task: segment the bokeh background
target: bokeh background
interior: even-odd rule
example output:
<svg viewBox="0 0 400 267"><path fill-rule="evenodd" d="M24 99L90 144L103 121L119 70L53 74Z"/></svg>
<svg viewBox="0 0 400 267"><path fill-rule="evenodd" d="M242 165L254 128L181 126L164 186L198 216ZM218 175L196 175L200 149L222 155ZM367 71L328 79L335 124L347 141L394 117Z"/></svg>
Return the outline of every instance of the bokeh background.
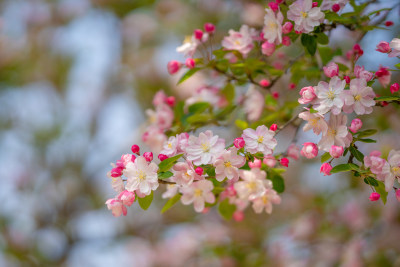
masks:
<svg viewBox="0 0 400 267"><path fill-rule="evenodd" d="M145 122L145 109L150 108L153 94L160 89L182 98L201 85L205 78L199 75L177 87L176 78L168 75L165 64L172 59L184 60L175 50L186 36L206 22L217 24L217 41L231 28L238 29L242 23L258 27L262 26L266 1L214 0L189 1L179 0L4 0L0 2L0 259L0 266L273 266L400 266L400 205L391 192L386 205L368 200L370 189L361 181L346 175L323 176L319 174L319 160L293 162L285 176L286 188L281 205L275 207L272 215L256 215L250 209L242 222L225 222L214 209L206 214L196 214L191 206L178 205L161 216L160 210L164 203L159 193L148 211L143 211L135 204L130 208L126 217L114 218L103 203L115 195L106 176L110 162L114 162L135 143L140 144ZM359 148L366 154L374 148L387 152L393 148L400 149L400 117L398 108L389 106L374 117L363 116L365 123L383 131L376 145ZM366 52L359 62L370 70L377 70L381 64L391 67L399 62L373 50L380 40L389 41L399 34L399 10L394 10L388 16L396 24L388 30L376 30L366 35L360 44ZM340 28L333 33L331 44L342 47L343 51L352 47L352 33ZM283 80L277 85L280 92L296 96L299 89L287 93L289 80ZM310 135L300 134L298 144L311 139ZM377 4L383 7L395 5L395 0ZM399 80L398 74L394 73L391 81ZM381 89L380 93L388 95L388 90Z"/></svg>

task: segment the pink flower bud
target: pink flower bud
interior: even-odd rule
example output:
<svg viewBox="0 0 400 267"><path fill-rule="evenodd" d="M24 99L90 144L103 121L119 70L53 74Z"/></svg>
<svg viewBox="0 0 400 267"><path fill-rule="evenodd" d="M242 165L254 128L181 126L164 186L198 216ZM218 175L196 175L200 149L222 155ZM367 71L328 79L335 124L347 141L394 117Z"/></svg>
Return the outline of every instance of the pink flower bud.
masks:
<svg viewBox="0 0 400 267"><path fill-rule="evenodd" d="M372 192L369 197L370 201L376 201L380 199L380 194L375 192Z"/></svg>
<svg viewBox="0 0 400 267"><path fill-rule="evenodd" d="M204 29L206 32L211 34L215 32L215 25L211 23L205 23L204 25Z"/></svg>
<svg viewBox="0 0 400 267"><path fill-rule="evenodd" d="M344 148L341 146L335 146L333 145L330 149L329 154L330 152L330 155L334 158L338 158L342 156L344 151Z"/></svg>
<svg viewBox="0 0 400 267"><path fill-rule="evenodd" d="M245 212L241 211L238 210L234 212L233 215L233 219L238 222L242 221L244 218L244 213Z"/></svg>
<svg viewBox="0 0 400 267"><path fill-rule="evenodd" d="M364 52L359 44L355 44L353 47L353 52L358 56L362 56Z"/></svg>
<svg viewBox="0 0 400 267"><path fill-rule="evenodd" d="M325 174L324 175L324 176L329 175L331 175L330 171L332 170L332 166L328 163L324 163L321 165L320 172L321 173Z"/></svg>
<svg viewBox="0 0 400 267"><path fill-rule="evenodd" d="M381 41L376 47L376 51L383 53L387 53L391 52L391 49L389 43L384 41Z"/></svg>
<svg viewBox="0 0 400 267"><path fill-rule="evenodd" d="M389 27L393 25L394 24L393 21L386 21L385 24L385 26Z"/></svg>
<svg viewBox="0 0 400 267"><path fill-rule="evenodd" d="M309 159L315 158L318 154L318 149L317 145L311 142L307 142L303 144L303 147L301 151L301 155Z"/></svg>
<svg viewBox="0 0 400 267"><path fill-rule="evenodd" d="M117 198L125 205L129 207L132 205L135 200L135 193L133 192L127 191L129 190L124 190L119 194Z"/></svg>
<svg viewBox="0 0 400 267"><path fill-rule="evenodd" d="M267 41L263 43L261 47L262 51L263 54L269 56L270 56L274 53L275 49L275 44L271 43L270 43Z"/></svg>
<svg viewBox="0 0 400 267"><path fill-rule="evenodd" d="M140 153L140 147L138 145L134 144L133 146L132 144L131 150L133 153L138 154Z"/></svg>
<svg viewBox="0 0 400 267"><path fill-rule="evenodd" d="M326 76L330 78L331 78L338 75L339 73L339 67L336 63L332 62L330 62L327 66L323 67L323 70Z"/></svg>
<svg viewBox="0 0 400 267"><path fill-rule="evenodd" d="M270 130L272 131L276 131L278 127L277 128L277 124L273 124L270 126Z"/></svg>
<svg viewBox="0 0 400 267"><path fill-rule="evenodd" d="M259 83L260 86L264 87L268 87L270 85L270 81L266 79L262 79Z"/></svg>
<svg viewBox="0 0 400 267"><path fill-rule="evenodd" d="M172 107L174 106L176 101L174 96L170 96L166 98L165 101L166 104Z"/></svg>
<svg viewBox="0 0 400 267"><path fill-rule="evenodd" d="M163 161L168 158L168 156L164 154L159 154L158 157L159 160L162 161Z"/></svg>
<svg viewBox="0 0 400 267"><path fill-rule="evenodd" d="M289 90L292 90L296 88L296 84L294 83L290 83L289 86Z"/></svg>
<svg viewBox="0 0 400 267"><path fill-rule="evenodd" d="M288 148L287 155L288 153L288 157L290 157L294 159L294 160L298 160L300 155L300 151L299 146L298 148L295 144L291 144Z"/></svg>
<svg viewBox="0 0 400 267"><path fill-rule="evenodd" d="M285 46L289 46L291 45L291 41L289 36L283 36L282 39L282 44Z"/></svg>
<svg viewBox="0 0 400 267"><path fill-rule="evenodd" d="M274 12L278 10L279 9L279 5L275 2L272 2L268 3L269 6Z"/></svg>
<svg viewBox="0 0 400 267"><path fill-rule="evenodd" d="M361 128L363 124L361 120L357 118L355 119L353 119L351 123L351 126L349 128L353 133L357 133L360 128Z"/></svg>
<svg viewBox="0 0 400 267"><path fill-rule="evenodd" d="M336 3L336 5L335 3L332 7L332 11L336 13L340 10L340 5Z"/></svg>
<svg viewBox="0 0 400 267"><path fill-rule="evenodd" d="M312 7L315 8L313 7L318 7L318 2L312 2Z"/></svg>
<svg viewBox="0 0 400 267"><path fill-rule="evenodd" d="M255 158L253 162L248 161L250 162L248 162L249 167L253 169L254 168L261 168L262 162L261 160Z"/></svg>
<svg viewBox="0 0 400 267"><path fill-rule="evenodd" d="M199 40L201 40L203 36L203 31L199 29L195 29L197 30L194 30L194 37Z"/></svg>
<svg viewBox="0 0 400 267"><path fill-rule="evenodd" d="M316 95L313 87L312 86L308 86L301 89L299 93L301 96L302 97L298 99L298 102L301 104L307 104L313 101L316 97Z"/></svg>
<svg viewBox="0 0 400 267"><path fill-rule="evenodd" d="M115 178L118 177L120 177L122 174L122 170L124 170L118 167L114 168L111 170L111 176Z"/></svg>
<svg viewBox="0 0 400 267"><path fill-rule="evenodd" d="M143 152L143 157L145 158L147 162L151 162L153 159L153 153L151 152L145 152L144 154Z"/></svg>
<svg viewBox="0 0 400 267"><path fill-rule="evenodd" d="M245 146L245 142L243 138L241 137L237 138L234 140L234 146L239 149L244 147Z"/></svg>
<svg viewBox="0 0 400 267"><path fill-rule="evenodd" d="M134 163L136 159L136 156L135 155L131 155L131 162L133 162Z"/></svg>
<svg viewBox="0 0 400 267"><path fill-rule="evenodd" d="M175 60L172 60L168 62L167 67L169 74L173 75L173 74L177 73L180 69L181 65L181 63Z"/></svg>
<svg viewBox="0 0 400 267"><path fill-rule="evenodd" d="M395 83L390 86L390 91L392 94L398 91L399 91L400 87L399 83Z"/></svg>
<svg viewBox="0 0 400 267"><path fill-rule="evenodd" d="M280 164L283 166L288 167L289 161L290 160L286 158L282 158L281 160L280 158Z"/></svg>
<svg viewBox="0 0 400 267"><path fill-rule="evenodd" d="M400 189L397 189L395 194L398 201L400 202Z"/></svg>
<svg viewBox="0 0 400 267"><path fill-rule="evenodd" d="M272 92L272 96L273 98L278 99L280 95L279 96L279 92Z"/></svg>
<svg viewBox="0 0 400 267"><path fill-rule="evenodd" d="M273 168L276 164L277 160L271 155L267 156L265 156L263 160L263 163L267 165L268 167Z"/></svg>
<svg viewBox="0 0 400 267"><path fill-rule="evenodd" d="M195 170L196 174L200 175L200 177L203 173L203 168L199 167L198 166Z"/></svg>
<svg viewBox="0 0 400 267"><path fill-rule="evenodd" d="M344 76L344 78L347 84L351 83L350 82L350 77L348 76Z"/></svg>
<svg viewBox="0 0 400 267"><path fill-rule="evenodd" d="M187 58L185 62L186 68L187 66L190 70L191 69L195 67L195 61L191 58Z"/></svg>
<svg viewBox="0 0 400 267"><path fill-rule="evenodd" d="M282 26L282 30L283 34L287 34L291 32L293 29L293 24L290 22L284 22L286 23Z"/></svg>

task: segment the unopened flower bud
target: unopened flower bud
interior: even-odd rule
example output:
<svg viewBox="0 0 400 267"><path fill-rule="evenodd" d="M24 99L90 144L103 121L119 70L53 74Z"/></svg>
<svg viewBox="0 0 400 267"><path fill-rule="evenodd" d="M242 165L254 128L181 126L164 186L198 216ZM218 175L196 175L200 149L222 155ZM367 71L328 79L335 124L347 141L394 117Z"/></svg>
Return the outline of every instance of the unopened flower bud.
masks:
<svg viewBox="0 0 400 267"><path fill-rule="evenodd" d="M176 101L174 96L170 96L166 98L165 101L166 104L172 107L174 106Z"/></svg>
<svg viewBox="0 0 400 267"><path fill-rule="evenodd" d="M376 47L376 51L383 53L387 53L391 52L391 49L389 43L384 41L381 41Z"/></svg>
<svg viewBox="0 0 400 267"><path fill-rule="evenodd" d="M344 148L341 146L335 146L333 145L330 149L329 154L330 152L330 155L334 158L338 158L342 156L344 151Z"/></svg>
<svg viewBox="0 0 400 267"><path fill-rule="evenodd" d="M357 133L360 128L361 128L363 124L361 120L357 118L355 119L353 119L351 123L351 126L349 128L353 133Z"/></svg>
<svg viewBox="0 0 400 267"><path fill-rule="evenodd" d="M340 10L340 5L336 3L337 4L332 5L332 11L336 13Z"/></svg>
<svg viewBox="0 0 400 267"><path fill-rule="evenodd" d="M248 161L250 162L248 162L249 167L253 169L254 168L261 168L262 162L261 160L255 158L253 162Z"/></svg>
<svg viewBox="0 0 400 267"><path fill-rule="evenodd" d="M140 153L140 147L138 145L134 144L133 146L132 144L131 150L133 153L138 154Z"/></svg>
<svg viewBox="0 0 400 267"><path fill-rule="evenodd" d="M215 25L211 23L205 23L204 26L204 30L208 33L213 34L215 31Z"/></svg>
<svg viewBox="0 0 400 267"><path fill-rule="evenodd" d="M317 145L311 142L307 142L303 144L303 147L301 151L301 155L309 159L315 158L318 154L318 149Z"/></svg>
<svg viewBox="0 0 400 267"><path fill-rule="evenodd" d="M277 128L277 124L273 124L270 126L270 130L272 131L276 131L278 127Z"/></svg>
<svg viewBox="0 0 400 267"><path fill-rule="evenodd" d="M195 169L196 174L201 175L202 175L204 170L202 169L204 168L198 167Z"/></svg>
<svg viewBox="0 0 400 267"><path fill-rule="evenodd" d="M151 162L153 159L153 153L151 152L145 152L144 154L143 152L143 157L145 158L147 162Z"/></svg>
<svg viewBox="0 0 400 267"><path fill-rule="evenodd" d="M180 69L181 65L181 63L175 60L172 60L168 62L167 67L169 74L173 75L173 74L177 73Z"/></svg>
<svg viewBox="0 0 400 267"><path fill-rule="evenodd" d="M118 177L120 177L122 174L122 169L118 167L114 168L111 170L111 176L115 178Z"/></svg>
<svg viewBox="0 0 400 267"><path fill-rule="evenodd" d="M190 69L194 68L195 66L195 61L191 58L187 58L185 62L186 67Z"/></svg>
<svg viewBox="0 0 400 267"><path fill-rule="evenodd" d="M321 173L325 174L324 175L324 176L329 175L327 176L331 175L330 171L332 170L332 166L328 163L324 163L321 165L320 172Z"/></svg>
<svg viewBox="0 0 400 267"><path fill-rule="evenodd" d="M370 201L376 201L380 199L380 194L376 192L372 192L369 197Z"/></svg>
<svg viewBox="0 0 400 267"><path fill-rule="evenodd" d="M164 154L159 154L158 157L159 160L162 161L163 161L168 158L168 156Z"/></svg>
<svg viewBox="0 0 400 267"><path fill-rule="evenodd" d="M283 166L288 167L289 161L290 160L286 158L282 158L281 160L280 158L280 164Z"/></svg>
<svg viewBox="0 0 400 267"><path fill-rule="evenodd" d="M194 30L194 37L199 40L201 40L203 36L203 31L199 29L195 29L197 30Z"/></svg>
<svg viewBox="0 0 400 267"><path fill-rule="evenodd" d="M293 29L293 24L290 22L284 22L286 23L282 26L282 30L283 34L287 34L291 32Z"/></svg>
<svg viewBox="0 0 400 267"><path fill-rule="evenodd" d="M260 86L264 87L268 87L270 85L270 81L266 79L262 79L259 83Z"/></svg>
<svg viewBox="0 0 400 267"><path fill-rule="evenodd" d="M234 142L234 146L239 149L244 147L245 146L245 142L243 138L241 137L237 138L235 138Z"/></svg>
<svg viewBox="0 0 400 267"><path fill-rule="evenodd" d="M392 94L398 91L399 91L400 87L399 83L395 83L390 86L390 91Z"/></svg>

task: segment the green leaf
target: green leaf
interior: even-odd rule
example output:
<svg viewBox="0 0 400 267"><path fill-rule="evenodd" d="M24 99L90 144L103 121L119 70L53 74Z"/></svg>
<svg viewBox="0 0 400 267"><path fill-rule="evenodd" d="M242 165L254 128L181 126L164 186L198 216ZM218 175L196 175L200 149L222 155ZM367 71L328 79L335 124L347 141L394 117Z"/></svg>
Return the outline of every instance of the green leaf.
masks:
<svg viewBox="0 0 400 267"><path fill-rule="evenodd" d="M363 163L364 161L364 154L362 153L357 149L353 146L350 146L349 149L352 155L359 161Z"/></svg>
<svg viewBox="0 0 400 267"><path fill-rule="evenodd" d="M329 42L329 37L324 33L318 33L317 36L317 42L323 45L327 45Z"/></svg>
<svg viewBox="0 0 400 267"><path fill-rule="evenodd" d="M278 102L277 101L272 95L268 94L265 97L265 102L267 106L277 106Z"/></svg>
<svg viewBox="0 0 400 267"><path fill-rule="evenodd" d="M281 193L284 192L285 188L284 180L282 176L276 172L272 170L271 169L268 173L268 174L267 178L271 180L273 184L273 188L277 193Z"/></svg>
<svg viewBox="0 0 400 267"><path fill-rule="evenodd" d="M213 194L216 195L217 195L225 191L225 188L223 187L214 187L212 191Z"/></svg>
<svg viewBox="0 0 400 267"><path fill-rule="evenodd" d="M138 201L140 206L143 210L147 210L150 206L153 200L153 191L151 191L151 194L146 196L143 198L139 198Z"/></svg>
<svg viewBox="0 0 400 267"><path fill-rule="evenodd" d="M324 153L321 157L321 163L322 163L330 159L331 157L330 153L328 152Z"/></svg>
<svg viewBox="0 0 400 267"><path fill-rule="evenodd" d="M311 107L309 111L311 114L315 113L319 112L318 111Z"/></svg>
<svg viewBox="0 0 400 267"><path fill-rule="evenodd" d="M171 208L180 200L181 196L180 194L176 194L176 195L169 199L163 207L161 211L161 214L165 213L165 212Z"/></svg>
<svg viewBox="0 0 400 267"><path fill-rule="evenodd" d="M363 142L366 143L376 143L377 141L373 139L358 139L357 141Z"/></svg>
<svg viewBox="0 0 400 267"><path fill-rule="evenodd" d="M238 106L233 105L229 105L224 108L220 110L216 113L215 112L215 117L218 119L225 119L225 117L233 112L233 110Z"/></svg>
<svg viewBox="0 0 400 267"><path fill-rule="evenodd" d="M191 124L200 123L205 123L212 119L213 116L210 114L195 114L191 116L190 115L187 119L187 122Z"/></svg>
<svg viewBox="0 0 400 267"><path fill-rule="evenodd" d="M379 97L375 98L375 100L380 102L383 101L400 101L400 96L381 96L383 97Z"/></svg>
<svg viewBox="0 0 400 267"><path fill-rule="evenodd" d="M160 173L162 172L166 172L170 170L172 166L176 163L177 160L183 156L183 154L179 154L179 155L174 156L166 159L159 164L159 168L158 172Z"/></svg>
<svg viewBox="0 0 400 267"><path fill-rule="evenodd" d="M174 110L174 116L176 120L176 121L180 121L181 119L184 115L184 101L180 101L175 105Z"/></svg>
<svg viewBox="0 0 400 267"><path fill-rule="evenodd" d="M386 204L387 200L388 191L387 193L385 189L385 184L383 182L379 181L377 181L378 185L379 186L375 186L375 188L376 192L380 194L383 204Z"/></svg>
<svg viewBox="0 0 400 267"><path fill-rule="evenodd" d="M228 83L221 91L222 93L226 98L229 103L232 103L235 97L235 87L230 83Z"/></svg>
<svg viewBox="0 0 400 267"><path fill-rule="evenodd" d="M188 111L191 113L200 113L204 111L208 108L210 107L210 103L206 102L198 102L193 104L188 107Z"/></svg>
<svg viewBox="0 0 400 267"><path fill-rule="evenodd" d="M377 134L377 130L375 129L367 129L369 130L365 130L358 133L358 138L361 138L370 136L375 134L376 132Z"/></svg>
<svg viewBox="0 0 400 267"><path fill-rule="evenodd" d="M345 172L353 170L359 170L359 168L356 164L350 163L346 163L348 164L340 164L332 168L331 173Z"/></svg>
<svg viewBox="0 0 400 267"><path fill-rule="evenodd" d="M340 71L345 72L350 69L345 65L340 63L335 62L337 63L336 64L338 65Z"/></svg>
<svg viewBox="0 0 400 267"><path fill-rule="evenodd" d="M173 173L169 171L165 171L167 172L162 172L158 173L158 178L161 179L166 179L171 177L172 175L173 177Z"/></svg>
<svg viewBox="0 0 400 267"><path fill-rule="evenodd" d="M235 124L238 128L243 130L248 128L248 123L245 121L237 119L235 122Z"/></svg>
<svg viewBox="0 0 400 267"><path fill-rule="evenodd" d="M317 40L316 42L317 37L306 34L303 33L301 36L301 42L302 44L310 54L311 55L313 56L315 54L317 47Z"/></svg>
<svg viewBox="0 0 400 267"><path fill-rule="evenodd" d="M394 65L397 69L400 69L400 63L398 63Z"/></svg>
<svg viewBox="0 0 400 267"><path fill-rule="evenodd" d="M202 68L194 68L192 69L191 69L184 74L180 79L177 84L179 85L180 84L189 78L193 75Z"/></svg>
<svg viewBox="0 0 400 267"><path fill-rule="evenodd" d="M376 179L372 177L366 177L365 179L364 177L364 181L365 183L375 187L375 186L379 186L379 185Z"/></svg>
<svg viewBox="0 0 400 267"><path fill-rule="evenodd" d="M229 199L226 199L220 203L218 207L218 210L220 214L224 219L228 221L232 218L233 214L234 213L236 209L236 205L232 204L229 203Z"/></svg>

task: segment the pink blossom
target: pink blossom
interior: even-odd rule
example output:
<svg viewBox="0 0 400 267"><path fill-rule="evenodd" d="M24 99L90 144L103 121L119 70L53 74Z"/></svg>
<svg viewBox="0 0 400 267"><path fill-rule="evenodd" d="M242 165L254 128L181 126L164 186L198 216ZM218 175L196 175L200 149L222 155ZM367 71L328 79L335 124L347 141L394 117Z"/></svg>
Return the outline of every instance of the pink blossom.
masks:
<svg viewBox="0 0 400 267"><path fill-rule="evenodd" d="M285 46L290 46L291 44L291 40L289 36L283 36L282 39L282 44Z"/></svg>
<svg viewBox="0 0 400 267"><path fill-rule="evenodd" d="M163 146L163 148L160 153L165 155L169 157L175 156L177 154L178 146L178 138L174 136L170 136L172 137L169 137L168 141L165 142Z"/></svg>
<svg viewBox="0 0 400 267"><path fill-rule="evenodd" d="M200 177L202 175L204 171L203 168L199 167L198 166L195 170L196 174L198 174Z"/></svg>
<svg viewBox="0 0 400 267"><path fill-rule="evenodd" d="M262 45L261 47L262 51L263 54L269 56L271 56L275 51L275 47L276 47L274 43L271 43L267 41L265 41Z"/></svg>
<svg viewBox="0 0 400 267"><path fill-rule="evenodd" d="M244 212L242 211L236 210L233 214L233 219L238 222L243 221L244 217Z"/></svg>
<svg viewBox="0 0 400 267"><path fill-rule="evenodd" d="M319 25L323 20L325 15L321 11L320 7L312 7L312 0L305 0L301 1L296 1L289 6L289 10L287 13L287 18L295 22L295 30L300 31L304 33L308 33L314 30L314 27Z"/></svg>
<svg viewBox="0 0 400 267"><path fill-rule="evenodd" d="M113 216L118 217L122 215L122 213L125 217L127 213L127 209L126 208L120 200L116 199L109 199L104 203L106 204L108 209L112 211Z"/></svg>
<svg viewBox="0 0 400 267"><path fill-rule="evenodd" d="M357 78L361 78L367 81L367 82L371 80L373 78L374 74L371 72L366 71L363 66L356 65L354 68L354 73L356 77Z"/></svg>
<svg viewBox="0 0 400 267"><path fill-rule="evenodd" d="M327 66L323 67L324 72L327 77L331 78L338 75L339 73L339 67L336 63L332 62L330 62Z"/></svg>
<svg viewBox="0 0 400 267"><path fill-rule="evenodd" d="M199 137L191 136L189 137L189 141L188 145L186 149L187 157L188 160L193 161L194 164L199 165L211 164L223 153L225 146L225 140L220 138L216 135L213 135L212 131L208 130L205 132L199 134Z"/></svg>
<svg viewBox="0 0 400 267"><path fill-rule="evenodd" d="M396 178L398 179L398 182L400 182L400 150L391 150L389 153L387 162L389 163L383 167L382 172L384 173L385 189L388 193L393 187L393 185Z"/></svg>
<svg viewBox="0 0 400 267"><path fill-rule="evenodd" d="M125 171L124 169L124 174L127 178L127 182L126 187L127 190L132 192L136 190L140 193L147 195L149 195L152 190L156 190L159 186L158 181L158 177L157 173L158 167L154 162L148 163L146 159L142 155L135 160L135 163L131 162L127 164Z"/></svg>
<svg viewBox="0 0 400 267"><path fill-rule="evenodd" d="M225 178L225 177L229 180L238 180L239 176L239 169L237 169L241 167L245 164L246 160L243 156L237 154L238 152L237 148L230 148L223 153L213 164L215 168L216 177L217 181L222 182Z"/></svg>
<svg viewBox="0 0 400 267"><path fill-rule="evenodd" d="M289 159L285 158L281 158L280 160L280 164L283 166L288 167L289 163Z"/></svg>
<svg viewBox="0 0 400 267"><path fill-rule="evenodd" d="M374 97L376 96L372 88L367 86L366 80L362 79L353 79L350 83L350 90L346 90L344 97L345 105L342 110L347 113L355 112L358 115L368 114L372 113L372 108L375 104Z"/></svg>
<svg viewBox="0 0 400 267"><path fill-rule="evenodd" d="M307 142L303 144L303 147L301 151L301 155L309 159L315 158L318 154L318 150L317 145L311 142Z"/></svg>
<svg viewBox="0 0 400 267"><path fill-rule="evenodd" d="M268 156L264 156L263 163L267 165L268 167L273 168L276 164L277 161L275 157L271 155L266 155Z"/></svg>
<svg viewBox="0 0 400 267"><path fill-rule="evenodd" d="M248 120L251 121L255 121L259 119L264 109L264 102L265 104L264 96L256 89L254 85L251 85L248 91L247 91L245 100L243 104L245 112L246 112Z"/></svg>
<svg viewBox="0 0 400 267"><path fill-rule="evenodd" d="M282 31L285 35L286 34L290 33L293 29L293 24L290 22L285 22L282 28Z"/></svg>
<svg viewBox="0 0 400 267"><path fill-rule="evenodd" d="M348 132L346 125L347 121L347 116L343 114L335 115L331 114L330 119L328 125L328 130L323 134L321 139L318 144L320 149L328 152L332 145L347 147L349 145Z"/></svg>
<svg viewBox="0 0 400 267"><path fill-rule="evenodd" d="M204 210L206 202L211 204L215 202L215 197L212 191L214 187L212 182L207 180L201 180L191 184L190 186L186 187L182 187L180 190L182 194L181 201L184 205L188 205L194 202L194 208L196 212L201 212Z"/></svg>
<svg viewBox="0 0 400 267"><path fill-rule="evenodd" d="M321 10L332 10L333 12L337 12L342 8L348 3L348 0L323 0L321 6Z"/></svg>
<svg viewBox="0 0 400 267"><path fill-rule="evenodd" d="M180 134L179 134L176 136L177 140L177 153L181 153L186 151L186 147L188 146L189 134L185 132Z"/></svg>
<svg viewBox="0 0 400 267"><path fill-rule="evenodd" d="M295 160L298 160L300 155L300 148L294 144L291 144L288 148L287 155Z"/></svg>
<svg viewBox="0 0 400 267"><path fill-rule="evenodd" d="M384 41L381 41L376 47L376 51L383 53L387 53L391 52L391 49L389 43Z"/></svg>
<svg viewBox="0 0 400 267"><path fill-rule="evenodd" d="M156 106L156 110L154 111L150 109L146 110L146 113L149 118L149 120L150 124L155 126L161 129L166 129L170 127L171 127L174 118L174 114L173 111L168 105L164 104L160 104Z"/></svg>
<svg viewBox="0 0 400 267"><path fill-rule="evenodd" d="M379 81L382 85L384 87L388 86L390 82L391 78L391 73L388 69L388 67L386 67L380 66L380 68L375 74Z"/></svg>
<svg viewBox="0 0 400 267"><path fill-rule="evenodd" d="M259 159L255 158L252 162L250 161L249 160L248 164L251 169L256 168L261 168L262 164L262 161Z"/></svg>
<svg viewBox="0 0 400 267"><path fill-rule="evenodd" d="M380 157L381 155L382 154L378 151L372 151L369 156L365 156L364 159L364 161L365 167L370 168L371 172L379 176L381 175L383 171L383 167L385 166L386 162L386 160Z"/></svg>
<svg viewBox="0 0 400 267"><path fill-rule="evenodd" d="M204 26L204 30L208 33L213 34L215 32L215 28L216 28L214 24L210 23L205 23Z"/></svg>
<svg viewBox="0 0 400 267"><path fill-rule="evenodd" d="M380 199L380 194L375 192L372 192L369 197L370 201L376 201Z"/></svg>
<svg viewBox="0 0 400 267"><path fill-rule="evenodd" d="M174 197L178 192L178 188L179 190L180 186L176 184L167 184L166 187L167 187L167 191L166 191L162 194L162 198L164 199L166 198L170 198Z"/></svg>
<svg viewBox="0 0 400 267"><path fill-rule="evenodd" d="M187 66L190 70L191 69L195 67L195 61L191 58L187 58L185 62L186 68Z"/></svg>
<svg viewBox="0 0 400 267"><path fill-rule="evenodd" d="M111 177L116 178L116 177L120 177L122 175L122 171L123 169L116 167L117 168L113 168L111 171Z"/></svg>
<svg viewBox="0 0 400 267"><path fill-rule="evenodd" d="M357 133L360 128L361 130L361 128L363 124L361 120L358 118L356 118L352 120L351 125L349 128L353 133Z"/></svg>
<svg viewBox="0 0 400 267"><path fill-rule="evenodd" d="M234 187L240 199L245 200L253 200L258 197L262 196L266 189L266 185L272 181L266 179L266 173L258 168L254 168L249 171L245 170L240 170L239 173L242 180L234 183Z"/></svg>
<svg viewBox="0 0 400 267"><path fill-rule="evenodd" d="M346 75L345 77L344 75L344 81L345 79L347 85L348 84L350 83L350 77Z"/></svg>
<svg viewBox="0 0 400 267"><path fill-rule="evenodd" d="M234 142L234 146L239 149L244 147L245 146L245 142L243 138L241 137L237 138L235 138Z"/></svg>
<svg viewBox="0 0 400 267"><path fill-rule="evenodd" d="M242 136L245 142L245 148L247 152L254 153L261 152L264 154L272 154L272 150L274 149L277 144L277 142L274 136L275 133L267 128L265 125L260 125L254 130L250 128L244 130Z"/></svg>
<svg viewBox="0 0 400 267"><path fill-rule="evenodd" d="M311 130L309 129L313 129L313 131L317 136L321 133L325 134L326 133L328 129L328 125L326 121L324 120L324 116L318 113L310 113L310 111L306 111L299 114L299 118L300 118L307 121L308 123L303 127L303 131L305 132Z"/></svg>
<svg viewBox="0 0 400 267"><path fill-rule="evenodd" d="M172 169L174 174L174 181L179 185L189 186L195 179L197 180L201 179L200 175L197 174L192 165L188 162L179 162L174 165Z"/></svg>
<svg viewBox="0 0 400 267"><path fill-rule="evenodd" d="M203 35L203 31L199 29L195 29L193 33L193 35L196 39L201 40L202 40Z"/></svg>
<svg viewBox="0 0 400 267"><path fill-rule="evenodd" d="M152 103L154 107L155 106L160 105L160 104L165 103L166 98L167 100L167 95L165 94L163 90L160 90L154 95Z"/></svg>
<svg viewBox="0 0 400 267"><path fill-rule="evenodd" d="M157 153L161 150L167 138L165 134L164 134L162 130L154 126L150 127L149 127L142 137L143 142L147 144L151 149L153 152Z"/></svg>
<svg viewBox="0 0 400 267"><path fill-rule="evenodd" d="M275 2L269 2L268 5L271 9L271 10L275 12L276 11L279 9L279 5Z"/></svg>
<svg viewBox="0 0 400 267"><path fill-rule="evenodd" d="M391 57L395 57L400 56L400 39L398 38L394 38L390 43L390 45L389 43L391 49L392 49L388 56Z"/></svg>
<svg viewBox="0 0 400 267"><path fill-rule="evenodd" d="M392 94L398 91L399 91L400 87L399 83L395 83L390 86L390 91Z"/></svg>
<svg viewBox="0 0 400 267"><path fill-rule="evenodd" d="M140 147L138 145L134 144L133 146L132 144L131 150L133 153L138 154L140 153Z"/></svg>
<svg viewBox="0 0 400 267"><path fill-rule="evenodd" d="M181 63L175 60L172 60L168 62L167 67L169 74L171 74L171 75L176 73L180 70L181 64Z"/></svg>
<svg viewBox="0 0 400 267"><path fill-rule="evenodd" d="M117 198L118 199L125 205L129 207L132 205L135 200L135 193L133 192L127 191L129 190L125 190L119 194Z"/></svg>
<svg viewBox="0 0 400 267"><path fill-rule="evenodd" d="M298 102L301 104L307 104L312 102L316 97L316 96L315 92L314 87L310 86L306 87L304 87L300 90L299 94L301 95L301 98L298 99Z"/></svg>
<svg viewBox="0 0 400 267"><path fill-rule="evenodd" d="M282 28L283 16L281 12L279 10L275 15L274 11L277 11L268 8L264 10L266 10L266 14L264 18L264 26L263 30L264 38L270 43L274 43L278 44L282 42Z"/></svg>
<svg viewBox="0 0 400 267"><path fill-rule="evenodd" d="M395 192L396 198L400 203L400 189L397 189Z"/></svg>
<svg viewBox="0 0 400 267"><path fill-rule="evenodd" d="M329 152L331 156L332 157L334 158L338 158L342 156L344 151L344 148L341 146L334 146L334 145L330 148Z"/></svg>
<svg viewBox="0 0 400 267"><path fill-rule="evenodd" d="M145 161L151 162L153 159L153 153L151 152L146 152L142 154L144 155L142 156L147 160Z"/></svg>
<svg viewBox="0 0 400 267"><path fill-rule="evenodd" d="M345 80L340 80L339 76L335 76L330 80L329 84L323 81L319 82L317 87L315 87L317 98L318 96L319 104L315 109L319 111L322 115L330 111L335 115L337 115L341 112L341 108L342 108L344 104L343 95L343 91L346 84Z"/></svg>
<svg viewBox="0 0 400 267"><path fill-rule="evenodd" d="M236 50L240 52L245 57L246 57L248 53L252 50L254 46L252 37L251 36L249 27L246 25L242 25L239 32L233 31L234 30L229 30L229 36L223 38L222 45L225 49L232 50Z"/></svg>
<svg viewBox="0 0 400 267"><path fill-rule="evenodd" d="M280 197L275 190L272 189L272 182L268 182L266 191L261 196L256 198L252 200L253 204L252 207L255 212L256 213L260 213L264 210L269 214L271 214L273 208L272 204L279 204L281 203L281 199Z"/></svg>
<svg viewBox="0 0 400 267"><path fill-rule="evenodd" d="M324 175L324 176L331 175L330 171L332 170L332 166L328 163L324 163L321 165L320 172L321 173L325 174Z"/></svg>

